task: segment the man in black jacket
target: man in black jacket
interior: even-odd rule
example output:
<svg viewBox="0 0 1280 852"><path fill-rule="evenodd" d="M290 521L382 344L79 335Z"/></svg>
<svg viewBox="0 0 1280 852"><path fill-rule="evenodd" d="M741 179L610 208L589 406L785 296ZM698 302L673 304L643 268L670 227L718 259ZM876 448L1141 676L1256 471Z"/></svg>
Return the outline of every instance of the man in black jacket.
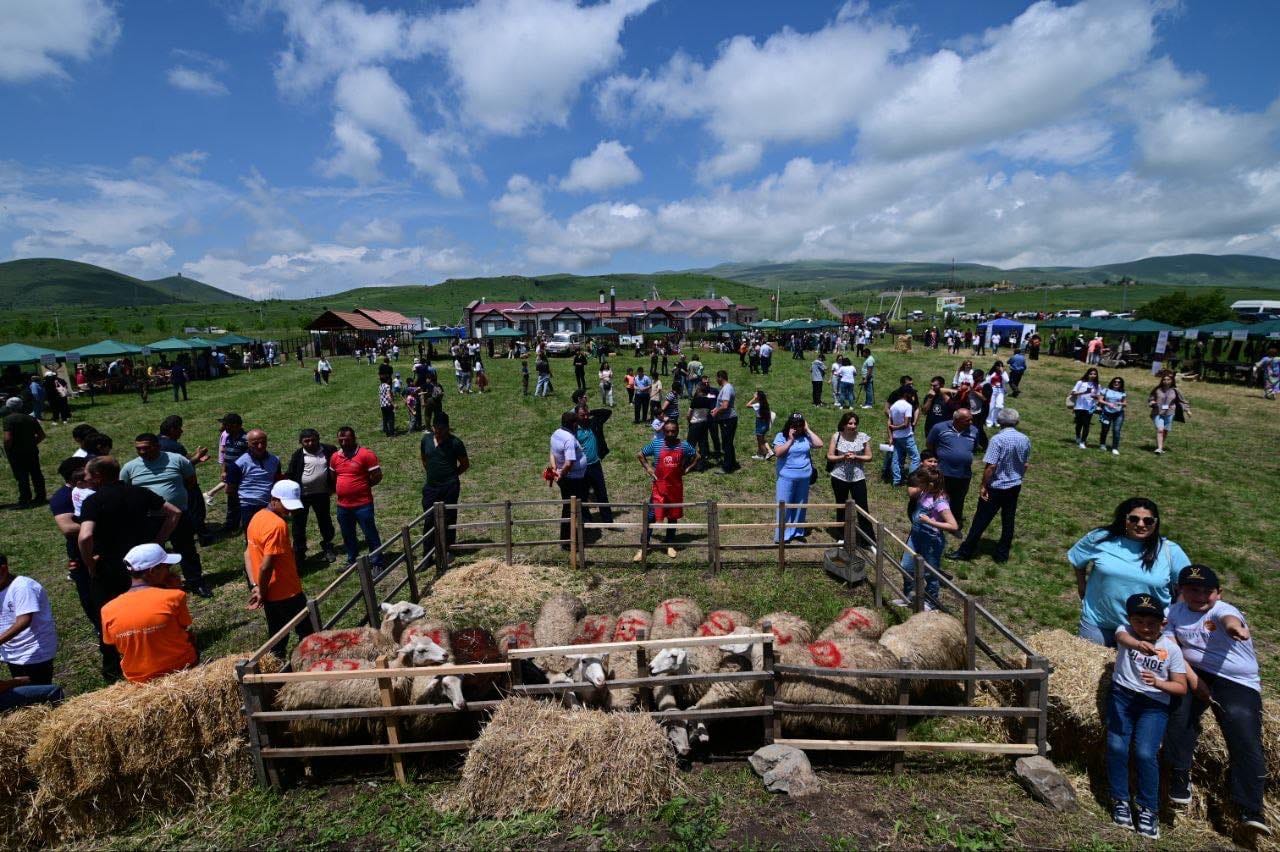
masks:
<svg viewBox="0 0 1280 852"><path fill-rule="evenodd" d="M321 536L323 555L330 564L338 560L333 544L335 531L331 510L331 495L334 489L334 478L329 463L337 447L322 443L317 429L307 428L300 431L298 448L291 457L286 474L287 479L300 483L302 508L291 513L293 545L297 562L301 564L306 559L308 514L314 511Z"/></svg>

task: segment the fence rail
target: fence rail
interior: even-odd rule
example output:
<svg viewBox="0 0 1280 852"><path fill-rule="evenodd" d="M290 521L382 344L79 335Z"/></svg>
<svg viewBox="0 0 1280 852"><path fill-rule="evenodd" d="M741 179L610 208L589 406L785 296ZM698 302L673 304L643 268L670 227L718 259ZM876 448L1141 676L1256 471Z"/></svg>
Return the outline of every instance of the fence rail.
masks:
<svg viewBox="0 0 1280 852"><path fill-rule="evenodd" d="M965 628L965 669L950 671L914 671L902 660L898 669L834 669L776 663L771 632L743 635L634 641L506 650L505 662L395 669L380 659L375 668L338 672L259 672L260 660L305 619L318 631L353 622L377 627L382 603L405 597L417 602L449 567L451 554L491 549L512 560L517 550L558 545L567 549L571 568L586 566L589 554L621 547L638 549L640 568L646 570L651 548L651 503L611 503L612 508L641 510L640 521L596 522L589 515L606 504L570 499L434 504L373 551L347 566L295 616L236 668L257 776L262 785L281 786L281 765L300 758L389 756L397 779L404 780L404 754L466 750L472 741L463 739L414 743L401 742L400 722L419 716L457 715L473 719L494 709L498 700L470 701L462 711L450 705L402 705L391 684L396 677L488 676L496 679L500 694L554 697L589 693L597 688L588 683L524 684L521 678L523 660L550 654L631 654L642 676L607 681L603 689L635 689L640 697L640 710L663 723L751 718L761 720L763 740L817 750L876 751L891 754L895 770L901 768L903 752L913 751L1042 754L1046 747L1049 664L988 610L946 577L917 557L907 543L856 504L810 503L808 510L844 510L843 541L835 545L787 542L787 529L833 529L833 522L785 523L785 511L798 504L687 502L679 506L706 513L706 522L680 521L677 530L705 532L705 541L676 543L682 549L705 550L710 571L721 571L727 553L767 552L779 572L787 570L789 552L820 548L835 552L849 564L863 564L878 608L886 593L901 594L903 579L915 582L914 610L920 611L926 602L961 619ZM778 687L787 677L892 679L898 686L898 704L853 706L788 703L777 699ZM729 643L759 644L763 663L757 670L646 677L650 651ZM381 706L287 711L273 709L276 689L289 682L376 679L382 696ZM1023 719L1025 743L937 743L908 741L908 722L927 717ZM890 741L783 738L782 717L800 712L893 718L898 736ZM655 688L716 683L761 682L764 700L757 706L710 709L654 707ZM316 746L290 746L288 726L296 721L381 720L386 742ZM965 702L959 706L910 704L910 681L962 682ZM1000 707L972 706L980 682L1006 682L1020 686L1020 703ZM515 530L537 525L563 525L569 534L551 539L520 540ZM456 542L458 531L502 527L500 541ZM724 541L728 532L773 529L777 541ZM587 530L639 532L638 541L592 541ZM769 522L724 521L722 512L771 512L776 516ZM560 511L561 517L515 518L515 510L539 512L547 508ZM498 519L457 521L460 514L500 510ZM928 580L938 581L938 595L927 594ZM860 521L870 526L876 537L868 540Z"/></svg>

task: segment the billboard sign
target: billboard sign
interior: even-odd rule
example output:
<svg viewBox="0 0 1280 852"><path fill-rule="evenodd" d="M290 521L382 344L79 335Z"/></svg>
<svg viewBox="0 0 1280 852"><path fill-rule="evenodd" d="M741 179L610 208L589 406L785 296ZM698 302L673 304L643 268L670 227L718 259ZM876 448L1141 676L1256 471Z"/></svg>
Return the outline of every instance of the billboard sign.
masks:
<svg viewBox="0 0 1280 852"><path fill-rule="evenodd" d="M936 311L940 312L955 311L960 311L964 309L966 300L966 296L942 296L936 297Z"/></svg>

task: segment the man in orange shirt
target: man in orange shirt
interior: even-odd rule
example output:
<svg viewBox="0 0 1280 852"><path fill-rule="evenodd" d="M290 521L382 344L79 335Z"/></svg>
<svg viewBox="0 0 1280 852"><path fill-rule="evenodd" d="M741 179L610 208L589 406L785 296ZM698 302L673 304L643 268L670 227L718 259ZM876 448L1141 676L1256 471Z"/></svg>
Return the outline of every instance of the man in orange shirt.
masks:
<svg viewBox="0 0 1280 852"><path fill-rule="evenodd" d="M291 480L279 480L271 488L269 504L252 517L246 531L245 567L252 583L248 605L250 609L262 608L266 616L269 636L273 636L300 611L306 608L307 599L302 589L286 518L294 511L303 508L300 484ZM294 628L300 640L314 631L310 619L303 618ZM271 649L279 659L285 660L288 648L287 634Z"/></svg>
<svg viewBox="0 0 1280 852"><path fill-rule="evenodd" d="M190 629L192 620L181 585L181 578L172 574L171 567L181 561L180 554L169 554L157 543L135 545L124 555L124 563L131 580L130 589L102 606L102 642L115 647L121 655L123 675L133 683L145 683L160 676L192 666L197 662L197 653Z"/></svg>

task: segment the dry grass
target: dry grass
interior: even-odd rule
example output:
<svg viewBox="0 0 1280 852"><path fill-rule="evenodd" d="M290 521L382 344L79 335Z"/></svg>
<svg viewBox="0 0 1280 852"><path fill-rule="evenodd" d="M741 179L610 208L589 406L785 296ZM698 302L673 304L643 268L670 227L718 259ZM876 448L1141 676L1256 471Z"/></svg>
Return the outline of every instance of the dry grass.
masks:
<svg viewBox="0 0 1280 852"><path fill-rule="evenodd" d="M486 558L453 567L433 584L430 591L420 602L430 616L451 622L496 627L502 624L528 618L536 614L543 601L558 592L568 589L571 584L569 576L562 568L518 562L511 564L500 558Z"/></svg>
<svg viewBox="0 0 1280 852"><path fill-rule="evenodd" d="M31 826L27 812L36 778L25 760L34 740L34 734L54 707L50 705L36 705L7 713L0 717L0 835L14 845L31 842Z"/></svg>
<svg viewBox="0 0 1280 852"><path fill-rule="evenodd" d="M476 817L502 818L534 811L553 810L581 822L602 815L620 816L653 809L681 791L674 756L660 727L645 715L590 710L568 711L548 703L514 698L501 704L467 756L458 788L456 806Z"/></svg>

